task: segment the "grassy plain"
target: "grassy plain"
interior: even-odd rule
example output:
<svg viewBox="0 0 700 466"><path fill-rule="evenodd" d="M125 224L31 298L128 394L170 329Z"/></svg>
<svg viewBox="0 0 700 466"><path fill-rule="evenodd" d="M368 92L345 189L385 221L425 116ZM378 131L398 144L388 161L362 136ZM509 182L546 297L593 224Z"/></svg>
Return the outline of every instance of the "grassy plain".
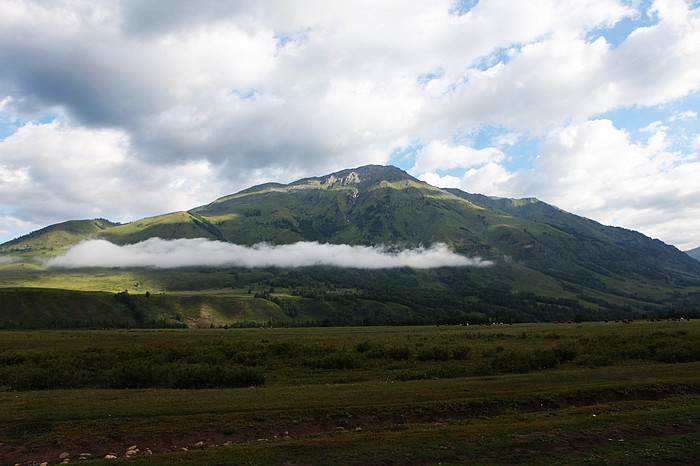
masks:
<svg viewBox="0 0 700 466"><path fill-rule="evenodd" d="M108 464L384 464L494 464L586 464L693 464L700 453L700 324L693 322L658 322L559 324L527 324L486 326L135 330L7 330L0 333L0 464L56 462L64 451L74 463L82 456L93 461L111 454L119 457ZM244 386L236 385L241 379L220 377L230 372L257 376ZM128 448L135 445L140 451L125 458Z"/></svg>

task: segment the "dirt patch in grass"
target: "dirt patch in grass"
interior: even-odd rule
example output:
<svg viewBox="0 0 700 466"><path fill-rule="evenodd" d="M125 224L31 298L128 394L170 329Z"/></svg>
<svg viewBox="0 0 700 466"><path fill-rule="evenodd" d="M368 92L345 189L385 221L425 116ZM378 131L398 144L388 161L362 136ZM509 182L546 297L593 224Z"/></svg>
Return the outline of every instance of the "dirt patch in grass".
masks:
<svg viewBox="0 0 700 466"><path fill-rule="evenodd" d="M173 419L166 417L154 419L152 424L143 419L124 420L115 430L105 431L104 427L91 430L78 426L16 424L10 434L18 440L0 444L0 464L26 464L55 463L67 456L71 462L103 459L108 455L119 457L155 454L197 449L206 449L249 442L281 441L337 432L400 432L416 425L447 424L468 420L485 420L500 416L520 416L535 413L547 413L555 418L564 410L576 407L591 407L613 402L654 401L677 395L697 394L696 386L676 384L636 390L605 390L582 392L544 398L528 397L507 400L449 403L428 403L370 409L328 409L275 412L242 415L229 413L218 416L189 416ZM545 444L548 455L567 455L596 448L673 435L697 433L700 428L697 420L687 419L645 426L621 422L607 422L582 432L556 428L528 432L527 421L521 424L523 433L509 433L509 455L514 459L540 454ZM452 453L445 451L445 456L459 462L462 453L457 449Z"/></svg>
<svg viewBox="0 0 700 466"><path fill-rule="evenodd" d="M663 464L667 463L697 465L696 455L682 449L676 450L666 458L659 458L659 463L643 459L640 450L645 441L667 442L669 438L679 438L681 443L696 442L690 438L687 442L681 439L688 434L698 437L700 426L695 419L681 419L680 422L672 421L649 428L634 422L606 422L593 428L576 431L557 428L551 430L511 435L513 442L508 449L507 456L513 459L522 458L541 458L545 463L547 458L557 458L561 461L565 458L569 458L575 463L595 462L610 464L635 464L635 459L619 460L614 457L636 455L637 461L646 464ZM490 457L482 457L485 462Z"/></svg>

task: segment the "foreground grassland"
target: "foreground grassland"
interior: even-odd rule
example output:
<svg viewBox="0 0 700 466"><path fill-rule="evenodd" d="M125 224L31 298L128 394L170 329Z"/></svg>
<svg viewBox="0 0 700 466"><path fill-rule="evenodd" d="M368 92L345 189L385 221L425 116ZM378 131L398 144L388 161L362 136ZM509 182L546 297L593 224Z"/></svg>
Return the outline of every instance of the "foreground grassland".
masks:
<svg viewBox="0 0 700 466"><path fill-rule="evenodd" d="M694 464L700 453L700 326L699 322L652 322L471 326L308 328L286 329L72 330L0 331L0 464L55 463L64 452L73 463L82 457L93 462L114 454L109 464L431 464L439 463L500 464L546 463L551 464Z"/></svg>

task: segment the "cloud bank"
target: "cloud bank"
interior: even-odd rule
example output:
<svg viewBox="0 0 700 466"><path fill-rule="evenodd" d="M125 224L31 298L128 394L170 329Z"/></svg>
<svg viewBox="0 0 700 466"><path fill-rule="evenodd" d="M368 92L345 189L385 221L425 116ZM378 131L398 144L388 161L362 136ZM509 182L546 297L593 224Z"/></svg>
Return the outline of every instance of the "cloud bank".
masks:
<svg viewBox="0 0 700 466"><path fill-rule="evenodd" d="M315 242L301 242L285 245L258 244L250 247L200 238L190 239L164 240L157 237L136 244L119 246L104 240L89 240L72 247L63 255L50 259L46 264L51 267L70 268L93 267L142 267L171 268L195 266L228 267L301 267L322 265L349 268L374 269L408 267L423 269L443 267L488 267L492 262L476 258L470 258L453 253L445 244L439 243L427 248L423 247L396 251L383 247L378 247L322 244Z"/></svg>

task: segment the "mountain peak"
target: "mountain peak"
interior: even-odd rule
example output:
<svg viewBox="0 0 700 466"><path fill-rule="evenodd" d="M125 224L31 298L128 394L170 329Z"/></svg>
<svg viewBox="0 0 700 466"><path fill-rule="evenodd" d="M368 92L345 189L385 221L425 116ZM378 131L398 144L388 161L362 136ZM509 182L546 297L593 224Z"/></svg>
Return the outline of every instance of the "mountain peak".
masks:
<svg viewBox="0 0 700 466"><path fill-rule="evenodd" d="M360 190L374 185L382 181L393 182L408 180L418 182L419 181L404 171L394 166L374 165L366 165L355 168L341 170L324 176L305 178L290 184L290 186L296 186L312 184L319 184L325 187L330 187L342 185L355 185Z"/></svg>

